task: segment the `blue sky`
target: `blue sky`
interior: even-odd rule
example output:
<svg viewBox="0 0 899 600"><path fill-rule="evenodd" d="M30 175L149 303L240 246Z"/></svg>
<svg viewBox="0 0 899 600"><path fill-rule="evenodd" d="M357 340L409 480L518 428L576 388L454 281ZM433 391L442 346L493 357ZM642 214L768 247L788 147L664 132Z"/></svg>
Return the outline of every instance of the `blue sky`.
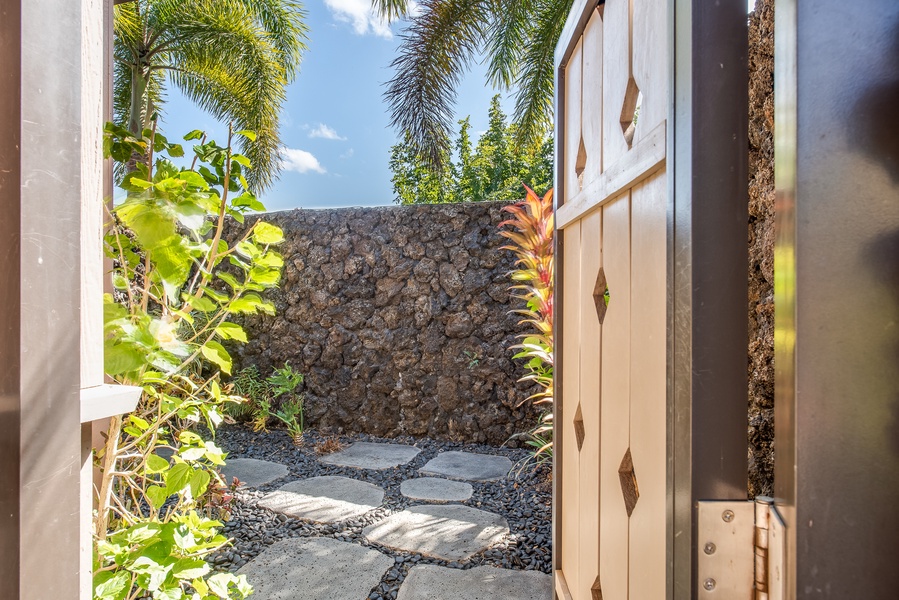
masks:
<svg viewBox="0 0 899 600"><path fill-rule="evenodd" d="M393 76L389 64L395 56L402 24L387 27L372 15L369 0L305 0L310 30L309 49L305 55L298 78L290 87L282 119L282 139L287 148L285 166L280 179L261 198L269 210L350 206L392 205L393 195L388 165L390 148L398 141L382 98L383 84ZM163 129L171 140L193 129L203 129L223 143L227 129L170 87L163 115ZM477 66L466 78L459 90L457 113L460 118L470 114L474 133L487 129L487 112L490 99L496 92L486 84L483 67ZM504 102L507 111L511 111L510 103Z"/></svg>

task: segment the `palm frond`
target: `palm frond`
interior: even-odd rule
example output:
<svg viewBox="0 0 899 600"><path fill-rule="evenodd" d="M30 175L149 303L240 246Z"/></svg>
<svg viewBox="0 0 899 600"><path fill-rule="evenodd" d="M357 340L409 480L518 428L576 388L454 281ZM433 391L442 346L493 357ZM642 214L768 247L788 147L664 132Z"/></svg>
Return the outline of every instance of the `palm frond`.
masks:
<svg viewBox="0 0 899 600"><path fill-rule="evenodd" d="M456 89L464 73L481 50L491 13L491 0L423 0L421 12L403 33L398 57L391 63L397 72L388 83L385 95L390 110L392 125L409 134L413 147L423 159L438 168L450 150L449 133L453 119L453 108L456 98Z"/></svg>
<svg viewBox="0 0 899 600"><path fill-rule="evenodd" d="M408 0L372 0L372 5L375 9L378 15L389 21L393 21L399 19L408 14L412 3Z"/></svg>
<svg viewBox="0 0 899 600"><path fill-rule="evenodd" d="M488 39L487 54L489 58L488 77L494 86L508 89L513 86L518 76L521 59L527 45L529 31L532 27L533 15L533 2L517 0L496 0L496 8L494 17L491 23Z"/></svg>
<svg viewBox="0 0 899 600"><path fill-rule="evenodd" d="M516 136L519 143L534 143L542 140L551 126L554 83L554 52L572 4L573 0L539 0L533 22L533 26L529 32L527 47L522 56L519 68L519 76L516 84L514 121L520 125Z"/></svg>

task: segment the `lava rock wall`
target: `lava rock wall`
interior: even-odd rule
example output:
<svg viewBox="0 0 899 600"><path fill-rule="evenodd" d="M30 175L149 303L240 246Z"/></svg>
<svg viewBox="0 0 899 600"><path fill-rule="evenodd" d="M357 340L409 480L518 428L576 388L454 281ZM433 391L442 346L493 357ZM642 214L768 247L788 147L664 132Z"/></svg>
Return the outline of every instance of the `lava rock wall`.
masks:
<svg viewBox="0 0 899 600"><path fill-rule="evenodd" d="M749 301L748 305L749 335L748 369L749 381L749 496L773 495L774 453L774 303L773 292L774 270L774 125L774 0L757 0L755 9L750 16L749 91L749 162Z"/></svg>
<svg viewBox="0 0 899 600"><path fill-rule="evenodd" d="M291 211L267 214L265 219L283 228L286 240L279 249L286 261L280 288L266 295L276 304L277 315L243 319L250 343L231 349L239 367L255 364L264 376L286 363L305 374L306 422L326 433L363 433L388 437L410 435L469 442L500 444L535 425L539 412L523 401L535 390L517 381L525 372L509 349L526 329L510 311L524 304L510 294L509 272L514 268L512 252L499 249L508 240L498 235L502 203L471 203L463 204Z"/></svg>

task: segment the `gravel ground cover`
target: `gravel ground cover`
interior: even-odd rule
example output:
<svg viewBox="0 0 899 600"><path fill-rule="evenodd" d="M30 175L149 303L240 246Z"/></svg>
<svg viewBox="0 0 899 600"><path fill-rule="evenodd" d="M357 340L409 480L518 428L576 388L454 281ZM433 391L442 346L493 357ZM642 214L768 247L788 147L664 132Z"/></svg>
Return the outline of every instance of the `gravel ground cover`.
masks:
<svg viewBox="0 0 899 600"><path fill-rule="evenodd" d="M292 537L329 537L374 548L394 558L394 563L368 597L372 600L395 599L400 585L411 567L417 564L432 564L462 569L486 565L510 569L531 570L551 573L551 488L549 467L529 465L519 471L519 466L530 456L526 450L407 437L386 439L365 435L337 437L344 446L358 441L409 444L422 450L410 463L386 470L370 470L321 464L314 448L327 439L313 430L306 430L303 447L296 447L284 431L254 432L240 425L220 427L216 442L234 458L253 458L277 462L287 466L289 475L256 489L238 491L232 510L232 519L225 524L224 533L233 539L233 546L210 558L215 569L236 571L276 541ZM403 480L423 477L417 471L440 452L459 451L506 456L517 465L510 476L500 481L470 482L474 490L471 498L462 504L503 515L509 523L510 534L497 545L465 561L451 562L399 552L368 542L362 534L362 529L408 507L432 503L408 499L399 492ZM262 496L290 481L323 475L340 475L379 485L385 489L384 505L359 517L333 525L311 523L274 513L257 506Z"/></svg>

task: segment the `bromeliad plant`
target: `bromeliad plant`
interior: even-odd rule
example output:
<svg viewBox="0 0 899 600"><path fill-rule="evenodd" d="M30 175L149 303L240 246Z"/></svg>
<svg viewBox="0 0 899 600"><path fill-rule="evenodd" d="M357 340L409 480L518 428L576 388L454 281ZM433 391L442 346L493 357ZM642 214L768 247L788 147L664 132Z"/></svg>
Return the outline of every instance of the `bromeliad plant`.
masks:
<svg viewBox="0 0 899 600"><path fill-rule="evenodd" d="M132 414L111 419L104 450L98 453L102 475L95 521L94 598L109 599L153 598L202 600L244 598L252 591L245 578L226 573L213 574L203 557L228 543L217 531L221 524L201 511L216 501L209 496L224 485L216 469L225 463L223 451L190 429L202 422L212 433L222 421L223 404L243 401L223 391L219 381L220 372L231 373L231 359L222 341L247 342L245 331L228 317L232 314L274 313L274 307L259 294L279 283L283 259L273 248L284 239L280 229L258 219L235 244L222 238L228 216L243 223L245 212L265 209L249 190L244 173L250 161L231 150L234 136L254 137L252 131L230 132L226 146L219 146L197 130L188 134L184 140L196 140L192 169L178 168L171 159L183 156L182 146L170 142L153 127L137 138L121 127L108 124L104 142L105 153L134 169L123 178L124 201L111 210L112 221L105 239L106 254L115 262L112 275L116 293L105 297L105 371L119 383L143 387L140 403Z"/></svg>
<svg viewBox="0 0 899 600"><path fill-rule="evenodd" d="M527 307L513 311L525 317L520 321L532 327L535 331L524 335L521 343L512 347L520 351L513 357L524 359L527 373L520 381L531 381L539 385L540 391L526 399L550 408L542 414L536 427L529 432L530 438L527 443L535 449L535 458L539 461L548 460L552 457L553 349L553 274L554 270L553 243L554 220L553 211L553 191L549 190L542 199L526 185L527 197L522 201L502 208L513 216L501 223L499 227L512 226L512 230L504 229L499 232L513 243L502 248L515 252L517 269L511 273L511 279L517 283L511 288L519 292L514 296L525 301Z"/></svg>

